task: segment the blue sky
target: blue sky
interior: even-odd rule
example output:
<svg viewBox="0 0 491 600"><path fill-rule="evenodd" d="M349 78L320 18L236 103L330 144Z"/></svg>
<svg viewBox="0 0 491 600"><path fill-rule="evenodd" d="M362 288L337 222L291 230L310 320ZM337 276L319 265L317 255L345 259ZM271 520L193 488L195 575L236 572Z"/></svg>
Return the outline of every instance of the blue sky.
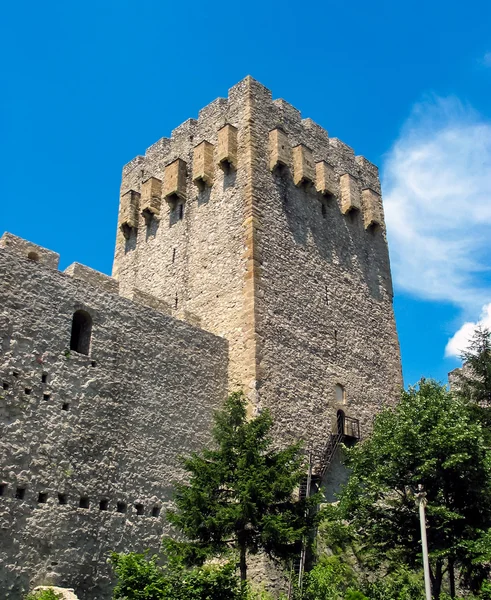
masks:
<svg viewBox="0 0 491 600"><path fill-rule="evenodd" d="M11 2L3 7L0 42L2 54L1 164L3 173L0 230L7 230L61 253L61 269L75 260L110 274L116 225L120 174L123 165L215 98L226 95L228 88L249 73L272 90L274 97L282 97L381 168L396 293L395 302L406 385L424 376L445 380L447 371L459 364L454 356L477 320L491 323L491 105L491 3L487 0L458 3L454 1L277 3L270 2L226 3L87 0L83 2Z"/></svg>

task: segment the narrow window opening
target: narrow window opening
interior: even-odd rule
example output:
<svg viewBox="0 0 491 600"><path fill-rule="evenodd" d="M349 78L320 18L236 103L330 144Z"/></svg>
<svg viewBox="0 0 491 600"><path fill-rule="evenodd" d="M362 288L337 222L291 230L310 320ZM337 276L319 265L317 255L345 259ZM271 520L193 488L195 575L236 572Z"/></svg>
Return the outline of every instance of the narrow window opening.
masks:
<svg viewBox="0 0 491 600"><path fill-rule="evenodd" d="M181 220L183 219L184 209L184 204L182 203L181 202L178 206L178 214L179 220Z"/></svg>
<svg viewBox="0 0 491 600"><path fill-rule="evenodd" d="M38 497L38 503L46 503L48 499L48 493L46 492L39 492Z"/></svg>
<svg viewBox="0 0 491 600"><path fill-rule="evenodd" d="M88 509L90 506L90 502L89 497L83 496L80 499L79 503L79 507L84 509Z"/></svg>
<svg viewBox="0 0 491 600"><path fill-rule="evenodd" d="M62 493L58 493L58 501L59 505L66 505L67 503L67 494Z"/></svg>
<svg viewBox="0 0 491 600"><path fill-rule="evenodd" d="M25 388L25 390L24 390L26 395L30 395L31 393L31 389L29 388Z"/></svg>
<svg viewBox="0 0 491 600"><path fill-rule="evenodd" d="M34 262L38 262L39 260L39 255L35 252L32 251L28 253L28 259L34 261Z"/></svg>
<svg viewBox="0 0 491 600"><path fill-rule="evenodd" d="M329 286L325 285L325 297L326 303L328 306L329 302L328 287Z"/></svg>
<svg viewBox="0 0 491 600"><path fill-rule="evenodd" d="M138 502L135 506L136 514L140 516L144 514L144 505L139 503Z"/></svg>
<svg viewBox="0 0 491 600"><path fill-rule="evenodd" d="M42 376L42 382L43 384L47 383L48 375L47 373L43 373Z"/></svg>
<svg viewBox="0 0 491 600"><path fill-rule="evenodd" d="M90 316L86 311L78 310L73 314L70 345L70 349L79 353L87 355L89 354L91 338L92 320Z"/></svg>
<svg viewBox="0 0 491 600"><path fill-rule="evenodd" d="M335 392L336 400L337 404L346 404L346 392L344 387L340 384L336 384L335 388Z"/></svg>
<svg viewBox="0 0 491 600"><path fill-rule="evenodd" d="M107 499L101 499L99 506L100 510L103 511L107 511L108 509L109 504L109 500Z"/></svg>
<svg viewBox="0 0 491 600"><path fill-rule="evenodd" d="M154 506L151 513L152 515L152 517L157 518L160 516L160 507L158 506Z"/></svg>
<svg viewBox="0 0 491 600"><path fill-rule="evenodd" d="M177 311L178 305L178 297L176 293L175 300L175 308Z"/></svg>
<svg viewBox="0 0 491 600"><path fill-rule="evenodd" d="M62 408L63 411L69 411L70 404L68 403L63 403Z"/></svg>
<svg viewBox="0 0 491 600"><path fill-rule="evenodd" d="M321 202L321 211L323 218L326 218L327 212L326 206L324 202Z"/></svg>
<svg viewBox="0 0 491 600"><path fill-rule="evenodd" d="M117 512L120 513L126 513L127 507L126 503L122 502L118 502L117 505Z"/></svg>
<svg viewBox="0 0 491 600"><path fill-rule="evenodd" d="M9 385L7 381L6 383L4 380L3 384L3 388L4 390L8 390L9 389Z"/></svg>
<svg viewBox="0 0 491 600"><path fill-rule="evenodd" d="M96 361L91 361L91 367L95 368L97 365Z"/></svg>
<svg viewBox="0 0 491 600"><path fill-rule="evenodd" d="M25 498L26 488L24 487L17 487L15 494L15 498L19 500L23 500Z"/></svg>
<svg viewBox="0 0 491 600"><path fill-rule="evenodd" d="M0 483L0 496L4 496L7 488L7 484L3 483Z"/></svg>
<svg viewBox="0 0 491 600"><path fill-rule="evenodd" d="M43 400L45 401L49 401L50 399L50 394L45 393L44 395L43 393Z"/></svg>
<svg viewBox="0 0 491 600"><path fill-rule="evenodd" d="M176 248L173 249L172 258L172 263L176 262L175 261L176 255Z"/></svg>

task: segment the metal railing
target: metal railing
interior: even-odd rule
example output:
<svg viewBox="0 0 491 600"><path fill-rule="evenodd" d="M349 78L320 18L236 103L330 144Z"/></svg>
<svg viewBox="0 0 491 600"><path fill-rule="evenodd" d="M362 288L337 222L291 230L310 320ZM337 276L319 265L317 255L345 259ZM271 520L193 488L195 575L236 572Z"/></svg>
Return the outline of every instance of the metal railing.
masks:
<svg viewBox="0 0 491 600"><path fill-rule="evenodd" d="M360 427L359 420L357 419L345 416L344 419L344 435L356 439L360 439Z"/></svg>

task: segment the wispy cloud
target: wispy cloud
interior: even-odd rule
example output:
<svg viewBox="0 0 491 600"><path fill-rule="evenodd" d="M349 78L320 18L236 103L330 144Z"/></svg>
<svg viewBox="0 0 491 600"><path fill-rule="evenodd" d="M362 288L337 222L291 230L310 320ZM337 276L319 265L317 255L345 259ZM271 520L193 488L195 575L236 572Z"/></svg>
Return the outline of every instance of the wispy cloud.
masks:
<svg viewBox="0 0 491 600"><path fill-rule="evenodd" d="M383 167L383 181L386 216L395 284L397 288L424 299L449 302L461 307L463 318L468 320L476 317L491 300L491 286L489 282L491 226L491 122L480 117L473 109L454 98L433 97L415 106L397 141L386 157Z"/></svg>

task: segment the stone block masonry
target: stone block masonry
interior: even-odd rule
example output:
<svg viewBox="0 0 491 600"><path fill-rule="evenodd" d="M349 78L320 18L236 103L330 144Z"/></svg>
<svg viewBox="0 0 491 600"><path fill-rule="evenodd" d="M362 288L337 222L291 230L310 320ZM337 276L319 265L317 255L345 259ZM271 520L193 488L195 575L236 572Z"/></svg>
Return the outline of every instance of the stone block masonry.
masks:
<svg viewBox="0 0 491 600"><path fill-rule="evenodd" d="M273 100L270 91L249 76L231 89L227 98L217 100L201 111L197 120L189 120L124 168L121 190L123 199L130 189L139 192L144 177L162 177L165 189L166 165L179 159L188 166L181 194L185 199L182 220L175 219L172 205L165 206L159 222L146 229L142 220L128 241L118 236L113 274L119 281L122 294L130 296L135 287L175 307L177 317L197 319L201 327L226 338L230 345L229 387L243 386L255 411L268 406L273 412L281 440L303 439L320 453L329 433L336 427L337 410L361 422L362 435L368 431L374 413L384 404L394 402L402 384L398 341L392 306L392 287L378 169L355 152L283 100ZM215 169L205 188L193 182L193 172L203 172L202 156L194 151L201 143L214 152ZM337 385L345 391L341 403L334 393Z"/></svg>
<svg viewBox="0 0 491 600"><path fill-rule="evenodd" d="M230 389L243 388L248 397L251 414L269 407L274 418L278 445L302 439L320 458L335 428L366 435L376 411L396 401L402 383L398 342L392 306L392 287L380 184L376 167L283 100L273 100L270 91L249 76L231 89L227 98L218 98L123 168L113 278L76 264L59 274L58 255L8 234L0 240L0 428L0 588L14 600L30 585L53 584L74 588L81 600L109 600L111 583L106 559L108 550L156 550L166 526L162 516L170 501L171 481L184 478L176 456L203 446L209 439L212 415ZM323 469L329 499L342 477L341 463L334 461L332 470Z"/></svg>
<svg viewBox="0 0 491 600"><path fill-rule="evenodd" d="M158 551L162 536L168 530L163 516L171 501L172 483L184 477L176 456L200 448L208 441L213 412L220 406L226 394L228 352L227 341L117 295L117 281L78 264L63 272L27 257L30 246L9 235L10 243L0 250L0 523L0 599L18 600L35 585L52 584L73 588L81 600L107 600L111 597L112 577L106 561L110 550ZM92 323L88 356L69 349L74 311L87 311Z"/></svg>

